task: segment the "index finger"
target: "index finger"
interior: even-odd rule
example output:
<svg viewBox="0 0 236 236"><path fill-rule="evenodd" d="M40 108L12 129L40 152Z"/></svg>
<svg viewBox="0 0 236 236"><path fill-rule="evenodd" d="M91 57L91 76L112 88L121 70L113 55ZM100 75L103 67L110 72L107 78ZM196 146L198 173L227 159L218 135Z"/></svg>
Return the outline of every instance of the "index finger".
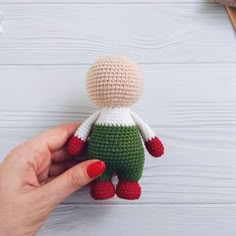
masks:
<svg viewBox="0 0 236 236"><path fill-rule="evenodd" d="M51 151L49 152L54 152L60 150L65 144L70 136L75 132L79 125L78 123L71 123L69 124L64 124L48 130L44 132L38 136L32 139L31 141L39 144L45 147L45 146Z"/></svg>

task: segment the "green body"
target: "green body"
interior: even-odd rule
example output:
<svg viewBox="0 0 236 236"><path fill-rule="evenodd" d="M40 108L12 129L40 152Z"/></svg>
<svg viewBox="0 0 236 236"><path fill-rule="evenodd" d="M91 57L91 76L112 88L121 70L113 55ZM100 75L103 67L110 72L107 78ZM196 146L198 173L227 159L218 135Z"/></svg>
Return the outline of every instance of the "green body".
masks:
<svg viewBox="0 0 236 236"><path fill-rule="evenodd" d="M137 181L141 178L143 170L144 162L144 150L138 128L135 126L114 126L98 125L94 125L91 134L88 144L88 154L90 159L99 159L105 161L107 168L105 173L96 180L99 181L103 181L110 180L115 172L120 180L129 181Z"/></svg>

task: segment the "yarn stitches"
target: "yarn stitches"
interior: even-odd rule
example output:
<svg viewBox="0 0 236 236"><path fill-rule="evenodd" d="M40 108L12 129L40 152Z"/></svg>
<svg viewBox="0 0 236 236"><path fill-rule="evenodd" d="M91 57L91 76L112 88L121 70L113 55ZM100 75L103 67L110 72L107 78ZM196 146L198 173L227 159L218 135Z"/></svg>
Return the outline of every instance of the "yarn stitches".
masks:
<svg viewBox="0 0 236 236"><path fill-rule="evenodd" d="M118 107L120 108L104 108L100 110L100 115L96 122L96 124L105 125L109 125L126 126L135 125L134 121L131 116L130 113L131 113L130 108L122 107Z"/></svg>
<svg viewBox="0 0 236 236"><path fill-rule="evenodd" d="M130 110L129 106L136 102L141 95L142 89L142 77L139 66L126 57L118 56L107 56L99 59L89 70L87 76L87 87L88 93L92 101L101 109L86 120L77 130L68 143L67 149L70 154L76 156L82 152L85 146L85 143L88 139L88 159L99 159L104 161L107 167L105 172L92 183L90 192L92 197L97 200L101 200L111 198L116 194L118 197L130 200L138 199L141 194L141 188L138 182L142 175L144 164L144 147L143 142L151 155L155 157L161 156L164 152L164 148L162 143L156 136L152 129L135 113ZM119 181L116 189L112 182L112 175L117 174Z"/></svg>

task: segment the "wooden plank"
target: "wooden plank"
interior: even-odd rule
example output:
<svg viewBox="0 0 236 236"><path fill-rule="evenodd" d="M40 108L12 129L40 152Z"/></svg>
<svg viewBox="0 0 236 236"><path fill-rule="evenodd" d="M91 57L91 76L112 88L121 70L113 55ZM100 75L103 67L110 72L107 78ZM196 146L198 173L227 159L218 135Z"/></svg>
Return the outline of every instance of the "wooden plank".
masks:
<svg viewBox="0 0 236 236"><path fill-rule="evenodd" d="M177 65L142 65L144 81L144 95L133 108L138 112L151 124L158 127L174 127L179 128L183 127L188 128L195 127L199 128L220 126L225 129L230 125L235 126L235 107L236 97L235 93L236 79L236 68L234 64L220 65L217 64L197 65L190 64L181 66ZM88 65L72 66L0 66L0 93L2 98L0 101L1 113L1 127L19 127L53 125L60 122L74 120L78 118L80 112L84 112L91 113L95 109L90 101L86 92L85 80L87 71L89 67ZM152 106L148 105L151 101L155 101L155 111ZM6 109L10 113L3 113Z"/></svg>
<svg viewBox="0 0 236 236"><path fill-rule="evenodd" d="M146 235L173 236L187 236L212 235L217 236L228 235L232 236L236 234L236 228L235 224L236 216L236 205L173 205L144 205L140 206L132 205L119 205L115 206L107 205L101 205L97 206L91 205L81 205L61 206L55 211L47 224L39 235L44 236L54 235L55 236L60 236L69 235L67 236L82 235L91 236L95 235L99 236L108 235L121 236L132 235L141 236Z"/></svg>
<svg viewBox="0 0 236 236"><path fill-rule="evenodd" d="M163 158L157 160L151 157L146 153L144 174L141 183L143 192L142 197L139 203L218 203L236 203L236 177L235 170L236 162L235 157L236 153L235 148L235 144L233 150L233 140L230 148L226 147L230 144L230 135L223 133L220 137L220 132L215 129L210 132L216 133L216 137L207 134L211 131L206 130L197 130L193 128L186 134L185 129L163 128L156 131L165 144L166 149L166 153ZM5 132L1 132L1 140L0 147L2 159L10 148L21 142L27 138L31 137L32 132L36 134L38 129L28 130L30 129L12 129L8 128ZM89 192L88 188L84 188L76 193L66 200L67 203L95 203L89 196ZM124 203L121 199L115 198L108 201L111 204Z"/></svg>
<svg viewBox="0 0 236 236"><path fill-rule="evenodd" d="M117 4L114 9L114 4L99 4L95 6L88 4L72 4L68 5L62 4L12 4L8 5L2 4L0 8L4 19L2 25L5 31L0 37L0 64L90 64L99 56L110 53L125 54L134 58L141 63L156 63L160 64L167 63L232 63L236 62L236 52L235 35L224 8L214 4L139 4L135 5Z"/></svg>
<svg viewBox="0 0 236 236"><path fill-rule="evenodd" d="M235 171L236 161L236 151L235 147L236 133L236 111L235 107L236 99L235 89L236 83L236 68L234 64L216 65L189 65L180 66L176 65L143 65L145 88L144 96L134 108L156 131L166 145L166 154L163 159L155 160L147 155L146 159L144 175L142 180L143 192L141 203L236 203L236 175ZM85 83L85 77L88 66L69 66L0 66L0 92L1 96L0 105L0 158L4 157L10 148L26 139L31 137L46 129L59 123L82 120L94 111L94 107L90 103L86 94ZM88 189L84 189L67 199L66 203L93 203L88 194ZM120 199L113 199L110 204L123 203Z"/></svg>
<svg viewBox="0 0 236 236"><path fill-rule="evenodd" d="M79 4L108 4L106 3L113 4L143 4L152 3L161 4L165 3L166 4L173 3L177 4L188 3L202 4L203 3L207 4L214 3L216 2L214 0L210 0L206 2L205 0L147 0L149 1L141 0L88 0L90 1L84 0L71 0L67 1L63 0L39 0L35 1L29 0L1 0L1 3L8 4L16 4L20 3L35 4L43 3L58 4L60 3L65 4L72 4L70 3Z"/></svg>
<svg viewBox="0 0 236 236"><path fill-rule="evenodd" d="M236 31L236 13L235 8L231 7L230 7L227 6L226 8L231 21L234 28Z"/></svg>

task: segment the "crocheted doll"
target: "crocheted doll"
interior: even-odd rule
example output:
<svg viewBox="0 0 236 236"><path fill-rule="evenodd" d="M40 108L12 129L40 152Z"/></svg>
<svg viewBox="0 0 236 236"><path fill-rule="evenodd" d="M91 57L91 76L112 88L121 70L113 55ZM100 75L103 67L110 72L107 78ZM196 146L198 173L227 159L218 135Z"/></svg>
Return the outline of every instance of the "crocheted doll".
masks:
<svg viewBox="0 0 236 236"><path fill-rule="evenodd" d="M139 98L142 92L142 78L139 66L126 57L120 56L106 56L99 59L89 70L87 76L87 89L91 100L101 109L85 120L68 142L67 149L70 155L77 156L81 153L88 139L88 159L99 159L105 161L107 167L105 172L92 183L90 192L92 197L97 200L112 198L116 193L118 197L131 200L140 198L141 193L141 189L138 182L142 174L144 163L144 150L141 138L142 138L148 151L152 156L157 157L161 156L164 151L164 147L153 131L138 115L131 111L129 107ZM117 174L119 182L115 188L111 180L114 174Z"/></svg>

